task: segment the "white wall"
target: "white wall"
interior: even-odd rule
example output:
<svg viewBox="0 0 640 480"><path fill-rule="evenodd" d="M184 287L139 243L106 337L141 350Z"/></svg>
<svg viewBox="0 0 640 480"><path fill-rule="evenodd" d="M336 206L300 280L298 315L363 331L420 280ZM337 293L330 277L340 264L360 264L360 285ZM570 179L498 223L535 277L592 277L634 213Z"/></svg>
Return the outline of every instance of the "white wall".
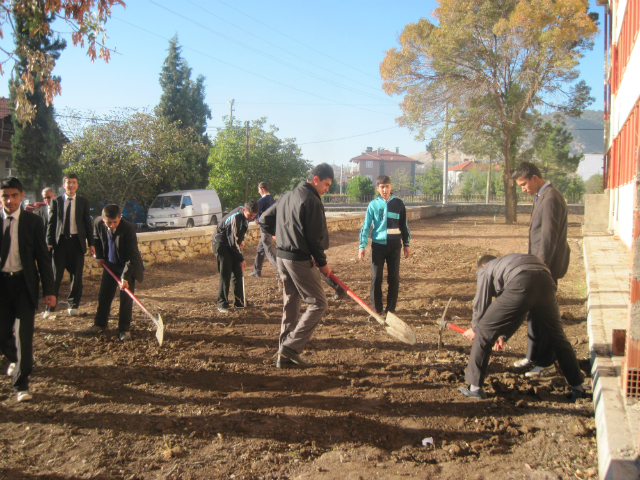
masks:
<svg viewBox="0 0 640 480"><path fill-rule="evenodd" d="M610 219L610 228L617 237L630 249L632 244L633 216L633 182L628 184L611 190L612 217Z"/></svg>
<svg viewBox="0 0 640 480"><path fill-rule="evenodd" d="M595 174L603 174L603 159L604 157L602 153L591 153L585 154L583 158L580 162L577 171L578 175L585 181Z"/></svg>

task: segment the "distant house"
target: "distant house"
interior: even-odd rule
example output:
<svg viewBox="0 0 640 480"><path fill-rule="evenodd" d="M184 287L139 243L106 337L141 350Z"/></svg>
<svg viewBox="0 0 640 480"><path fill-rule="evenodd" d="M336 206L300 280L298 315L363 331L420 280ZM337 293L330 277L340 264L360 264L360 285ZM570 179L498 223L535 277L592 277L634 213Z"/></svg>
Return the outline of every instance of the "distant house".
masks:
<svg viewBox="0 0 640 480"><path fill-rule="evenodd" d="M462 173L467 171L476 170L487 171L488 165L484 163L481 163L475 160L466 160L461 163L453 166L448 167L448 180L451 185L458 185L460 182ZM500 171L500 164L492 164L493 168L493 171Z"/></svg>
<svg viewBox="0 0 640 480"><path fill-rule="evenodd" d="M5 178L11 176L12 160L12 153L11 138L14 132L13 125L11 119L11 112L9 108L9 99L0 96L0 178Z"/></svg>
<svg viewBox="0 0 640 480"><path fill-rule="evenodd" d="M360 155L351 159L350 162L355 163L354 174L359 174L370 179L374 185L377 177L383 174L390 176L393 184L393 176L399 169L403 169L411 180L411 184L415 186L416 168L417 165L421 165L424 163L399 153L397 148L395 152L379 148L375 150L371 147L367 147L365 151ZM396 193L408 193L410 192L398 192Z"/></svg>

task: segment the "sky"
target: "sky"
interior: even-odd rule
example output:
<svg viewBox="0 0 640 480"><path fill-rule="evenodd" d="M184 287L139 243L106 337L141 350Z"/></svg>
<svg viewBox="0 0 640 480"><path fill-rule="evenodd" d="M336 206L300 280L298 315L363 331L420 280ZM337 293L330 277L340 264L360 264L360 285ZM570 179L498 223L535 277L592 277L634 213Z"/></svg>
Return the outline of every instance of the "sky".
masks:
<svg viewBox="0 0 640 480"><path fill-rule="evenodd" d="M386 50L398 45L398 36L407 23L429 17L436 4L435 0L397 0L393 2L374 0L261 0L180 0L126 0L126 8L115 6L106 27L108 35L107 46L116 50L109 63L98 61L91 63L83 48L72 46L68 26L58 23L56 27L69 42L53 72L62 78L62 94L53 100L57 113L63 116L71 110L102 115L119 108L154 108L161 97L159 77L171 37L177 33L183 56L193 71L192 79L201 74L206 78L206 101L212 113L207 132L213 137L230 111L229 101L234 99L234 118L243 121L266 117L268 125L276 125L280 138L295 138L305 158L315 164L323 162L345 165L367 147L395 149L406 155L424 152L426 141L417 142L408 129L397 126L395 119L400 116L399 97L388 97L383 90L378 68ZM580 63L581 78L591 86L595 101L590 108L603 109L603 41L601 31L593 49ZM0 96L8 97L8 76L6 72L0 83ZM0 47L11 47L11 35L6 31ZM603 9L590 0L592 10L603 16Z"/></svg>

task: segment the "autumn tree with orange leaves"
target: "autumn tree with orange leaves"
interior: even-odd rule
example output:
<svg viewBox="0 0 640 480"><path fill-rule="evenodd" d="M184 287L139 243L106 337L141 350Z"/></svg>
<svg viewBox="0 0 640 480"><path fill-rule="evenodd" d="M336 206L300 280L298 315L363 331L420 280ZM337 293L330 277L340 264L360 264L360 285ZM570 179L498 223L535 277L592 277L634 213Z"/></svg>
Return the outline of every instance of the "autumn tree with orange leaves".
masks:
<svg viewBox="0 0 640 480"><path fill-rule="evenodd" d="M380 67L384 91L390 95L404 95L400 105L404 114L397 119L398 124L409 128L423 141L427 132L444 140L441 144L457 140L463 143L473 137L486 141L496 140L503 159L506 205L506 223L517 221L515 183L510 179L515 146L527 116L535 116L538 109L562 112L570 116L578 116L592 100L589 87L578 79L578 63L585 51L591 49L597 32L596 15L588 13L588 0L439 0L437 8L432 12L433 22L423 18L406 26L399 38L400 47L388 50ZM447 127L445 131L445 108L448 104Z"/></svg>
<svg viewBox="0 0 640 480"><path fill-rule="evenodd" d="M109 62L111 51L105 44L106 38L105 23L111 15L111 10L114 5L126 6L122 0L0 0L0 39L4 36L8 27L15 34L16 23L12 20L16 15L26 20L23 27L30 35L45 35L53 38L56 34L50 27L52 18L64 20L73 32L71 37L73 44L87 49L87 54L92 62L97 58ZM54 97L61 93L60 83L52 74L56 59L46 52L30 48L27 41L13 50L0 49L5 58L0 59L0 74L4 73L6 66L19 61L19 57L26 58L26 66L21 73L16 87L15 98L15 118L22 124L29 123L36 116L35 107L27 97L34 93L35 83L40 84L48 106L52 103Z"/></svg>

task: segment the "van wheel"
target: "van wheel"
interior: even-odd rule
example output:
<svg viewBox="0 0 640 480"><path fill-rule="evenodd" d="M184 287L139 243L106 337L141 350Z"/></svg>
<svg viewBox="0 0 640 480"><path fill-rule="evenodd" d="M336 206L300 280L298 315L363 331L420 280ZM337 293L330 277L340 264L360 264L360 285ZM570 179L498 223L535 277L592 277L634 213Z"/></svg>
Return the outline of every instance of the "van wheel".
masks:
<svg viewBox="0 0 640 480"><path fill-rule="evenodd" d="M188 219L186 225L187 228L191 228L194 227L194 223L193 219Z"/></svg>
<svg viewBox="0 0 640 480"><path fill-rule="evenodd" d="M218 223L216 215L211 216L210 225L217 225Z"/></svg>

